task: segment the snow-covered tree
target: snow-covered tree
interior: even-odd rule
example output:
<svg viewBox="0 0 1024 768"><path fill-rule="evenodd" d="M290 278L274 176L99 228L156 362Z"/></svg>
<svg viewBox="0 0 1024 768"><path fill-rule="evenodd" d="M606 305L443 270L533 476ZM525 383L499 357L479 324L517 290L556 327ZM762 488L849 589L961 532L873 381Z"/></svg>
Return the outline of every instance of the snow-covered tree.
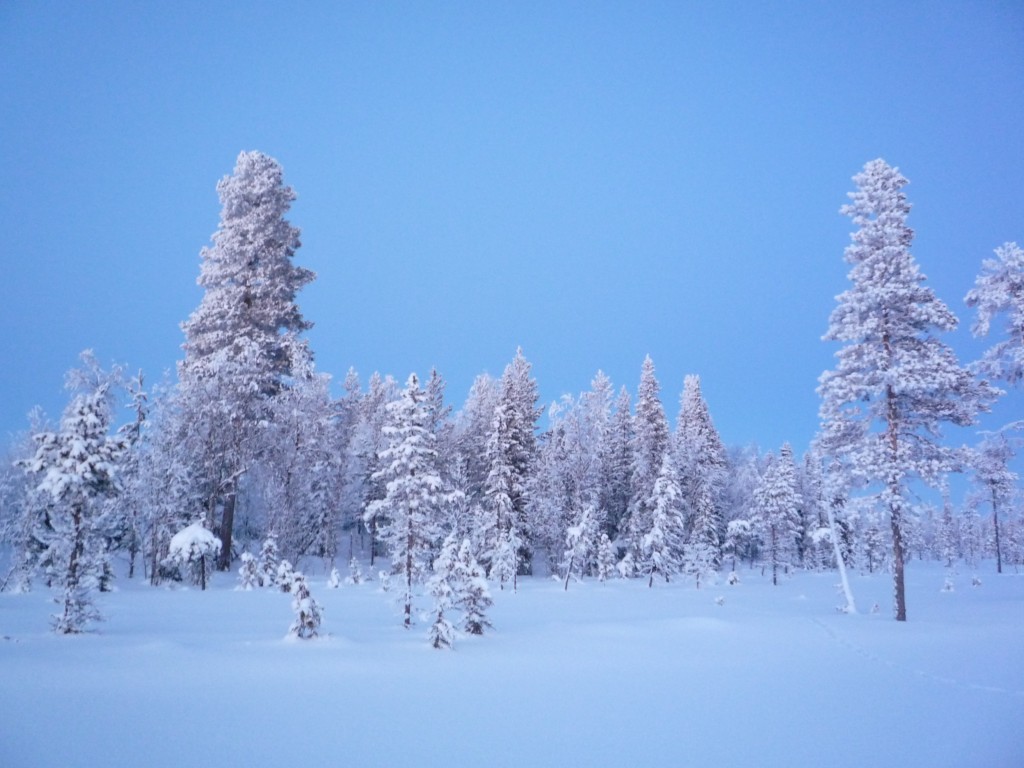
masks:
<svg viewBox="0 0 1024 768"><path fill-rule="evenodd" d="M385 485L384 497L369 504L366 515L377 521L380 536L391 557L393 573L402 577L399 599L402 604L405 628L412 626L414 586L424 579L435 543L440 540L439 513L447 495L436 467L435 434L428 429L429 415L424 395L416 375L411 374L399 400L388 405L388 422L383 431L389 445L380 454L381 468L374 476Z"/></svg>
<svg viewBox="0 0 1024 768"><path fill-rule="evenodd" d="M18 593L31 591L33 578L37 572L51 570L49 558L53 527L50 517L50 494L39 489L38 481L24 469L37 450L34 435L54 432L53 425L48 423L40 408L36 408L29 413L29 430L12 441L9 454L0 460L0 542L9 545L13 557L11 570L0 583L0 590Z"/></svg>
<svg viewBox="0 0 1024 768"><path fill-rule="evenodd" d="M174 535L170 541L168 555L164 562L166 568L187 572L193 583L200 585L201 589L205 591L211 570L222 543L204 526L202 521L196 521Z"/></svg>
<svg viewBox="0 0 1024 768"><path fill-rule="evenodd" d="M337 589L341 587L342 579L340 573L336 567L332 567L327 582L327 587L331 589Z"/></svg>
<svg viewBox="0 0 1024 768"><path fill-rule="evenodd" d="M289 629L289 635L301 639L309 639L317 637L322 619L322 609L318 602L312 596L303 573L298 571L293 574L293 584L292 591L293 595L292 606L295 618Z"/></svg>
<svg viewBox="0 0 1024 768"><path fill-rule="evenodd" d="M490 471L487 455L487 446L491 435L495 409L498 401L499 390L496 381L485 373L475 378L464 405L455 418L451 438L454 467L450 470L453 476L458 476L460 484L458 488L465 495L469 509L482 510L486 480Z"/></svg>
<svg viewBox="0 0 1024 768"><path fill-rule="evenodd" d="M825 338L845 344L836 354L838 367L820 376L822 435L820 443L825 452L839 459L863 487L878 488L879 502L887 509L892 536L895 618L906 621L904 525L909 487L917 478L934 484L958 462L956 452L941 442L941 424L970 425L992 396L992 390L959 365L951 349L936 337L937 332L950 331L958 324L955 317L924 283L925 279L909 250L914 232L905 224L910 207L902 190L908 182L898 171L880 159L869 162L854 179L857 189L849 195L852 202L841 209L858 226L845 253L852 286L838 297Z"/></svg>
<svg viewBox="0 0 1024 768"><path fill-rule="evenodd" d="M1006 313L1006 338L992 346L977 365L983 374L1015 386L1024 382L1024 251L1016 243L1008 242L995 250L996 259L984 259L974 288L967 293L965 300L968 306L976 309L976 320L971 329L975 336L987 336L994 317Z"/></svg>
<svg viewBox="0 0 1024 768"><path fill-rule="evenodd" d="M110 433L118 371L109 374L101 369L90 350L82 354L83 366L68 373L67 387L74 394L62 417L59 431L37 433L34 437L36 452L21 465L36 481L36 489L47 497L47 511L50 527L46 543L48 551L45 557L51 570L52 580L62 588L62 596L57 599L61 611L54 616L54 631L65 634L82 632L90 622L101 619L94 596L106 563L106 544L96 525L105 501L117 492L116 472L124 452L124 438Z"/></svg>
<svg viewBox="0 0 1024 768"><path fill-rule="evenodd" d="M249 552L243 552L240 557L240 565L238 571L239 583L237 588L244 591L250 591L255 587L260 586L260 581L256 558Z"/></svg>
<svg viewBox="0 0 1024 768"><path fill-rule="evenodd" d="M994 544L997 566L997 573L1002 573L1003 555L1001 532L1000 511L1006 509L1016 486L1017 474L1010 469L1009 465L1014 456L1014 451L1010 440L1004 431L986 435L972 455L972 465L975 481L991 506Z"/></svg>
<svg viewBox="0 0 1024 768"><path fill-rule="evenodd" d="M611 418L608 437L602 464L603 477L601 506L605 511L605 530L612 542L619 540L625 533L623 527L627 520L632 498L631 489L631 479L633 468L634 423L631 408L630 394L624 385L615 402L614 412Z"/></svg>
<svg viewBox="0 0 1024 768"><path fill-rule="evenodd" d="M533 551L528 516L528 496L529 480L537 457L536 423L541 411L537 407L538 394L536 380L532 378L531 366L524 357L522 350L518 348L516 356L506 367L500 382L498 396L485 451L488 472L484 487L484 509L498 526L485 544L484 553L493 547L511 527L515 528L519 543L516 555L517 572L531 573Z"/></svg>
<svg viewBox="0 0 1024 768"><path fill-rule="evenodd" d="M272 586L276 584L280 558L276 535L268 535L262 543L256 566L259 586Z"/></svg>
<svg viewBox="0 0 1024 768"><path fill-rule="evenodd" d="M428 591L434 601L431 614L434 618L428 633L428 637L432 646L436 649L449 648L453 647L455 636L455 628L448 617L454 607L455 597L453 582L457 581L458 557L457 541L452 534L445 539L433 564L433 572L427 583Z"/></svg>
<svg viewBox="0 0 1024 768"><path fill-rule="evenodd" d="M329 391L330 377L316 372L308 353L300 347L294 354L293 374L268 407L270 418L259 438L261 471L256 475L268 512L267 528L275 532L284 554L295 560L304 555L314 555L331 562L336 555L341 523L340 514L340 493L341 459L334 450L335 440L334 420L336 409Z"/></svg>
<svg viewBox="0 0 1024 768"><path fill-rule="evenodd" d="M656 575L667 581L681 570L685 535L682 493L671 453L666 452L646 506L650 510L651 527L641 540L641 572L649 577L648 586L652 586Z"/></svg>
<svg viewBox="0 0 1024 768"><path fill-rule="evenodd" d="M682 490L689 516L689 559L693 567L701 563L701 569L718 567L721 556L721 534L724 530L724 517L722 513L722 495L728 472L727 456L719 435L713 424L696 375L690 375L685 378L675 436L674 448L680 473Z"/></svg>
<svg viewBox="0 0 1024 768"><path fill-rule="evenodd" d="M149 395L144 387L144 377L141 371L126 384L130 399L129 407L133 414L133 419L118 430L123 439L125 447L118 473L120 478L120 491L116 504L109 504L104 523L111 546L126 552L129 559L128 577L133 579L137 559L143 548L144 503L143 498L147 490L142 484L141 462L143 453L144 430L149 412Z"/></svg>
<svg viewBox="0 0 1024 768"><path fill-rule="evenodd" d="M286 559L281 559L278 565L274 583L282 593L292 593L295 583L296 572L291 562Z"/></svg>
<svg viewBox="0 0 1024 768"><path fill-rule="evenodd" d="M582 574L590 557L596 554L598 527L594 507L587 505L583 509L577 521L567 529L565 539L565 549L563 557L564 567L564 589L568 589L569 581L575 570Z"/></svg>
<svg viewBox="0 0 1024 768"><path fill-rule="evenodd" d="M349 565L349 575L346 580L346 583L357 585L361 584L365 579L359 562L357 558L353 556L350 560Z"/></svg>
<svg viewBox="0 0 1024 768"><path fill-rule="evenodd" d="M757 522L761 537L763 554L771 568L773 584L777 585L779 570L788 571L796 558L796 544L799 533L799 512L800 500L796 485L796 473L791 448L787 443L781 450L778 458L770 461L760 485L755 494Z"/></svg>
<svg viewBox="0 0 1024 768"><path fill-rule="evenodd" d="M655 485L665 464L665 457L669 451L670 433L664 410L659 396L660 386L655 375L654 365L649 355L643 361L633 426L633 462L631 476L631 500L628 527L630 546L635 550L634 557L642 548L641 542L651 529Z"/></svg>
<svg viewBox="0 0 1024 768"><path fill-rule="evenodd" d="M597 558L597 577L600 582L605 582L614 576L616 569L616 563L617 561L615 548L611 540L606 532L602 532L598 543Z"/></svg>
<svg viewBox="0 0 1024 768"><path fill-rule="evenodd" d="M388 447L388 439L384 432L390 418L388 408L398 397L396 384L390 376L383 377L376 371L370 378L367 394L360 401L359 410L344 469L345 485L343 505L346 510L346 516L357 514L359 528L369 533L370 567L374 566L379 552L378 521L375 513L371 512L371 505L383 499L385 494L385 482L380 472L382 465L381 453Z"/></svg>
<svg viewBox="0 0 1024 768"><path fill-rule="evenodd" d="M459 548L456 575L457 585L454 599L456 606L463 611L463 629L468 635L483 635L485 628L492 628L486 614L492 603L492 599L484 572L473 555L470 540L465 538Z"/></svg>
<svg viewBox="0 0 1024 768"><path fill-rule="evenodd" d="M212 246L203 249L199 284L205 290L200 305L183 325L185 357L178 369L182 398L188 411L195 451L194 478L208 500L207 523L217 528L222 544L219 568L229 568L239 481L253 459L257 426L267 418L267 402L284 387L283 379L291 374L297 335L310 327L294 301L298 291L315 278L313 273L292 263L299 244L299 232L285 218L296 193L284 184L281 165L261 152L241 152L233 172L216 185L222 206L219 228L212 237Z"/></svg>

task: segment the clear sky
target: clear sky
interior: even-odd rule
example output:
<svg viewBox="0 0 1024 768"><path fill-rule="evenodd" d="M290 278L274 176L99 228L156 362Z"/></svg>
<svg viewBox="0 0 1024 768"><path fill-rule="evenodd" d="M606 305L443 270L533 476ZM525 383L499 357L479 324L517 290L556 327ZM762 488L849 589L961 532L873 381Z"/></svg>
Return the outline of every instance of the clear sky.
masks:
<svg viewBox="0 0 1024 768"><path fill-rule="evenodd" d="M57 417L64 403L63 375L85 347L157 379L180 358L180 324L198 303L199 252L218 225L217 180L232 170L238 151L258 148L278 159L299 196L290 218L304 233L297 261L319 275L299 296L320 368L342 379L348 367L405 376L436 366L449 382L449 399L459 408L476 373L499 374L521 344L547 400L586 388L598 368L634 392L645 353L653 357L671 418L686 374L700 373L713 418L727 443L805 448L817 428L816 377L832 364L833 347L820 340L848 269L841 258L852 224L837 212L863 163L880 155L908 176L916 256L931 285L965 322L950 340L965 359L978 355L962 300L985 257L1006 240L1024 240L1024 6L1019 2L492 2L438 3L46 2L7 0L0 5L0 260L0 435L22 429L34 403Z"/></svg>

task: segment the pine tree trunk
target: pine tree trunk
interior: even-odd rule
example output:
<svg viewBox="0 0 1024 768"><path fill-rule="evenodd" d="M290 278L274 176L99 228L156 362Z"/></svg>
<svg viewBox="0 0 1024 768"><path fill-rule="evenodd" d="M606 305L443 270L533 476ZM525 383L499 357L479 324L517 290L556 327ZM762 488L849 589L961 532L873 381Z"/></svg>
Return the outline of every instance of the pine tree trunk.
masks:
<svg viewBox="0 0 1024 768"><path fill-rule="evenodd" d="M895 502L890 507L893 542L893 561L894 583L895 615L896 621L906 621L904 559L904 550L901 527L901 510L899 504Z"/></svg>
<svg viewBox="0 0 1024 768"><path fill-rule="evenodd" d="M896 621L906 621L904 557L904 550L902 536L902 512L900 503L901 489L897 473L898 451L898 432L899 416L894 388L889 384L886 391L887 405L887 434L890 466L889 491L891 495L890 506L890 519L892 531L895 615ZM892 355L887 332L883 337L886 352L890 359Z"/></svg>
<svg viewBox="0 0 1024 768"><path fill-rule="evenodd" d="M233 526L237 492L233 483L224 496L220 533L221 548L217 564L218 570L225 571L230 570Z"/></svg>
<svg viewBox="0 0 1024 768"><path fill-rule="evenodd" d="M993 483L991 486L992 497L993 522L995 538L995 545L997 561L997 573L1002 574L1001 549L1000 534L998 514L998 504L996 487Z"/></svg>

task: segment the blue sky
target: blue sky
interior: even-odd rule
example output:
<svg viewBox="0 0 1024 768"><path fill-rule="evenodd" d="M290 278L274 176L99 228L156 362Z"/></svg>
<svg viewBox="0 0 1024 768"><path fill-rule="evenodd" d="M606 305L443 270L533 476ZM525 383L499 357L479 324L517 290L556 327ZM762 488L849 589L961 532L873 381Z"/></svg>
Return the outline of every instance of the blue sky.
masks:
<svg viewBox="0 0 1024 768"><path fill-rule="evenodd" d="M950 340L965 360L979 354L962 301L983 259L1005 240L1024 240L1024 7L1017 2L695 3L92 3L7 1L0 8L0 227L4 234L0 348L0 434L18 431L34 403L59 416L63 374L85 347L157 379L180 357L180 324L198 303L198 254L216 228L219 210L215 187L242 149L259 149L277 158L299 196L290 218L304 233L297 261L319 275L300 296L320 368L341 379L350 365L362 374L441 370L456 408L479 372L498 374L522 344L546 400L586 389L597 368L634 391L645 353L655 359L667 412L674 417L685 374L698 372L715 421L727 443L805 448L817 428L816 377L832 364L833 347L820 341L848 268L841 259L852 225L838 213L854 175L868 160L882 156L909 177L916 256L931 285L964 321ZM1001 422L1018 415L1009 401L999 405Z"/></svg>

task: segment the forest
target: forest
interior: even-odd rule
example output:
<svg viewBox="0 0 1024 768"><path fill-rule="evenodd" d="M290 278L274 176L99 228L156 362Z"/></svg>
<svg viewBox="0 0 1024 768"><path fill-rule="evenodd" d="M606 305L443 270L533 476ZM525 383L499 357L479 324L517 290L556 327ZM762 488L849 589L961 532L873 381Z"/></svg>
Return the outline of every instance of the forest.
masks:
<svg viewBox="0 0 1024 768"><path fill-rule="evenodd" d="M821 430L810 451L799 457L788 444L771 450L723 445L695 373L683 381L674 425L651 357L644 358L635 392L597 371L588 390L542 407L526 353L517 349L500 377L479 376L459 409L450 403L441 371L362 377L349 369L337 394L329 374L317 370L298 297L316 275L296 263L300 231L286 218L295 195L276 160L259 152L241 152L232 174L219 181L220 225L201 255L202 302L182 325L184 340L175 382L155 386L125 366L104 367L90 350L67 376L68 405L57 424L36 413L0 468L0 537L10 556L0 586L7 593L49 588L55 596L54 631L62 635L93 631L115 578L206 587L214 572L234 571L240 589L272 588L294 596L294 637L317 637L322 615L303 572L323 573L328 587L374 579L396 600L405 628L424 610L431 616L430 644L450 648L457 633L487 634L493 592L519 589L521 578L556 578L564 591L583 580L636 579L653 588L679 581L700 590L757 569L777 584L795 572L840 572L844 587L840 611L856 611L846 571L892 573L894 618L908 619L904 569L911 560L934 560L953 572L992 559L998 573L1024 565L1024 505L1013 465L1021 421L982 434L971 447L949 444L943 426L971 427L981 413L999 413L1002 390L1024 382L1024 251L1008 242L983 263L965 302L974 312L972 331L993 341L983 359L963 364L941 338L959 319L932 291L912 255L904 177L884 160L869 161L857 175L844 212L852 221L849 286L837 299L825 338L837 347L835 367L819 378ZM948 476L967 475L971 490L964 500L951 498Z"/></svg>

